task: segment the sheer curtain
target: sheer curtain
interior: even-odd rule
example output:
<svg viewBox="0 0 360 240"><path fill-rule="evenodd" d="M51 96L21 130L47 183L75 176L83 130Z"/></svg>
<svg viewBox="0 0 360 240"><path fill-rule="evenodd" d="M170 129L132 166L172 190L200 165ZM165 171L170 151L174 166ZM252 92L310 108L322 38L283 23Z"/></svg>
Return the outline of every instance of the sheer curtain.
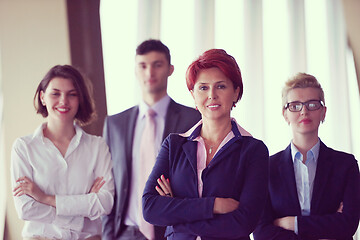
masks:
<svg viewBox="0 0 360 240"><path fill-rule="evenodd" d="M109 114L117 113L137 103L140 96L133 70L133 64L136 45L143 40L150 38L160 38L170 49L175 70L169 81L168 93L175 101L190 106L194 106L193 100L187 90L185 82L185 72L188 65L205 50L212 48L222 48L236 58L242 71L244 84L244 96L232 113L239 123L256 137L264 141L272 154L283 149L289 144L291 137L290 131L281 114L281 89L286 80L298 72L306 72L315 75L324 88L326 104L328 108L326 120L320 128L320 137L330 147L352 153L360 161L360 129L358 125L360 121L360 101L352 53L347 44L347 36L343 13L342 1L336 0L319 1L303 0L280 0L274 1L252 0L178 0L147 0L130 1L103 0L101 6L104 52L104 59L108 106Z"/></svg>

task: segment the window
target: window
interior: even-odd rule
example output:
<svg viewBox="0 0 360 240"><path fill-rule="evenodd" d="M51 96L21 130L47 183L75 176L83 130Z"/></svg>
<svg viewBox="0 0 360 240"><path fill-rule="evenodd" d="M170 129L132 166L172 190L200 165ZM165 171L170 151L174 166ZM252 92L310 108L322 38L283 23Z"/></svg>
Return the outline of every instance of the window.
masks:
<svg viewBox="0 0 360 240"><path fill-rule="evenodd" d="M298 72L306 72L315 76L323 86L328 109L326 121L320 128L321 139L329 145L337 149L353 153L360 160L360 152L354 146L359 145L359 127L354 123L359 122L359 94L356 87L356 79L353 61L350 50L348 50L341 2L313 1L289 1L285 0L273 1L243 1L231 0L223 1L215 0L204 3L213 6L214 12L213 16L206 16L206 22L202 23L201 32L214 31L213 40L214 48L222 48L235 57L242 71L244 86L244 96L232 113L239 123L257 138L262 139L267 145L271 154L284 149L289 143L291 136L289 128L283 119L281 111L281 90L286 80ZM134 59L137 42L137 32L142 26L137 25L138 1L121 1L109 0L101 2L101 20L108 113L114 114L138 103L141 96L138 84L134 75ZM209 9L199 7L191 0L176 1L165 0L153 2L160 5L160 24L153 36L158 36L170 49L175 70L168 83L168 93L177 102L194 107L193 100L186 87L185 80L185 73L188 66L198 55L196 42L199 32L195 32L200 11L205 11ZM331 131L341 126L342 131Z"/></svg>

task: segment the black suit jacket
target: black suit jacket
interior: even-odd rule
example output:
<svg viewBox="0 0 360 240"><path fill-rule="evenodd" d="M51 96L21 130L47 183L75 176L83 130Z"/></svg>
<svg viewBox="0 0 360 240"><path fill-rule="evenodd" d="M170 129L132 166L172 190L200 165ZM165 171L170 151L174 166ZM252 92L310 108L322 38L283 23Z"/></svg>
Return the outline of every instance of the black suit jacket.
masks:
<svg viewBox="0 0 360 240"><path fill-rule="evenodd" d="M301 216L301 211L297 191L293 164L290 145L284 150L270 157L269 182L269 199L266 206L263 217L254 234L255 240L269 240L274 239L279 240L304 239L335 239L350 240L356 231L359 222L360 196L360 181L358 164L353 155L333 150L321 142L310 208L311 212L311 216ZM298 220L298 235L291 231L285 230L272 224L274 220L286 216L297 216ZM337 210L343 201L343 212L338 214Z"/></svg>
<svg viewBox="0 0 360 240"><path fill-rule="evenodd" d="M111 153L113 164L113 172L115 184L115 196L114 205L112 211L109 215L103 217L103 234L102 239L109 240L119 239L119 237L124 228L124 219L128 205L128 201L132 168L132 151L135 125L139 111L138 105L116 115L110 116L105 119L103 135L109 147ZM189 129L201 119L200 113L194 109L179 104L171 99L170 103L168 107L165 122L165 126L163 136L163 140L171 133L180 133L185 132ZM164 239L165 227L155 227L155 231L156 239Z"/></svg>

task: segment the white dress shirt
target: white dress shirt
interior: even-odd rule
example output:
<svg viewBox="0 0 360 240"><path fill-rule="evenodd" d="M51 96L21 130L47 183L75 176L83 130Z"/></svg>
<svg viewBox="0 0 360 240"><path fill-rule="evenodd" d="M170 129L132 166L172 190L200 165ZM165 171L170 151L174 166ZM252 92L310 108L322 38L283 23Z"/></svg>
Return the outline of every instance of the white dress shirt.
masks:
<svg viewBox="0 0 360 240"><path fill-rule="evenodd" d="M138 189L139 179L140 174L144 174L139 171L140 167L140 148L139 150L142 135L145 125L145 115L149 108L149 107L143 100L139 105L139 113L138 115L134 133L133 145L132 154L132 168L130 188L129 197L129 204L124 222L127 226L139 226L142 215L139 211L140 209L142 192L139 193ZM155 111L156 115L154 119L156 124L155 137L155 150L156 156L160 149L163 138L163 136L165 125L165 119L168 107L171 100L167 94L150 108Z"/></svg>
<svg viewBox="0 0 360 240"><path fill-rule="evenodd" d="M310 215L311 203L314 181L316 172L317 162L319 154L320 144L319 140L307 153L306 161L303 164L303 156L298 150L295 145L291 141L291 152L293 161L295 177L298 196L299 202L301 209L302 215L306 216ZM297 217L295 217L295 228L294 232L298 234Z"/></svg>
<svg viewBox="0 0 360 240"><path fill-rule="evenodd" d="M32 180L43 192L49 195L55 195L56 203L56 208L36 201L32 197L25 195L14 197L15 207L20 218L26 221L22 233L23 237L31 237L40 236L55 239L84 239L96 235L101 235L101 223L100 216L110 213L113 205L114 187L111 159L107 144L102 138L85 133L79 126L75 125L76 134L71 141L64 157L51 141L43 135L44 123L31 135L19 138L14 142L11 155L11 177L12 189L17 185L16 180L21 177L26 176ZM106 182L97 194L89 192L94 182L97 177L103 177Z"/></svg>

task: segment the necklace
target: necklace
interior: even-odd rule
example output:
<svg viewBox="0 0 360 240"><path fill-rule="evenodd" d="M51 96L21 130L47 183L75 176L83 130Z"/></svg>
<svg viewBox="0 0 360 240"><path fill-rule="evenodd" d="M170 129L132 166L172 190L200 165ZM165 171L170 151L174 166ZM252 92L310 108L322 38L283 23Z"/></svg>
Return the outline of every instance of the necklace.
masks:
<svg viewBox="0 0 360 240"><path fill-rule="evenodd" d="M211 154L213 149L213 146L209 146L209 148L208 153Z"/></svg>
<svg viewBox="0 0 360 240"><path fill-rule="evenodd" d="M212 150L216 150L215 146L216 148L217 144L216 143L212 145L209 144L205 138L204 141L205 147L207 147L207 154L210 155L215 152Z"/></svg>
<svg viewBox="0 0 360 240"><path fill-rule="evenodd" d="M210 145L206 143L205 144L208 148L208 155L210 155L215 151L212 151L216 149L216 147L215 149L216 145Z"/></svg>

